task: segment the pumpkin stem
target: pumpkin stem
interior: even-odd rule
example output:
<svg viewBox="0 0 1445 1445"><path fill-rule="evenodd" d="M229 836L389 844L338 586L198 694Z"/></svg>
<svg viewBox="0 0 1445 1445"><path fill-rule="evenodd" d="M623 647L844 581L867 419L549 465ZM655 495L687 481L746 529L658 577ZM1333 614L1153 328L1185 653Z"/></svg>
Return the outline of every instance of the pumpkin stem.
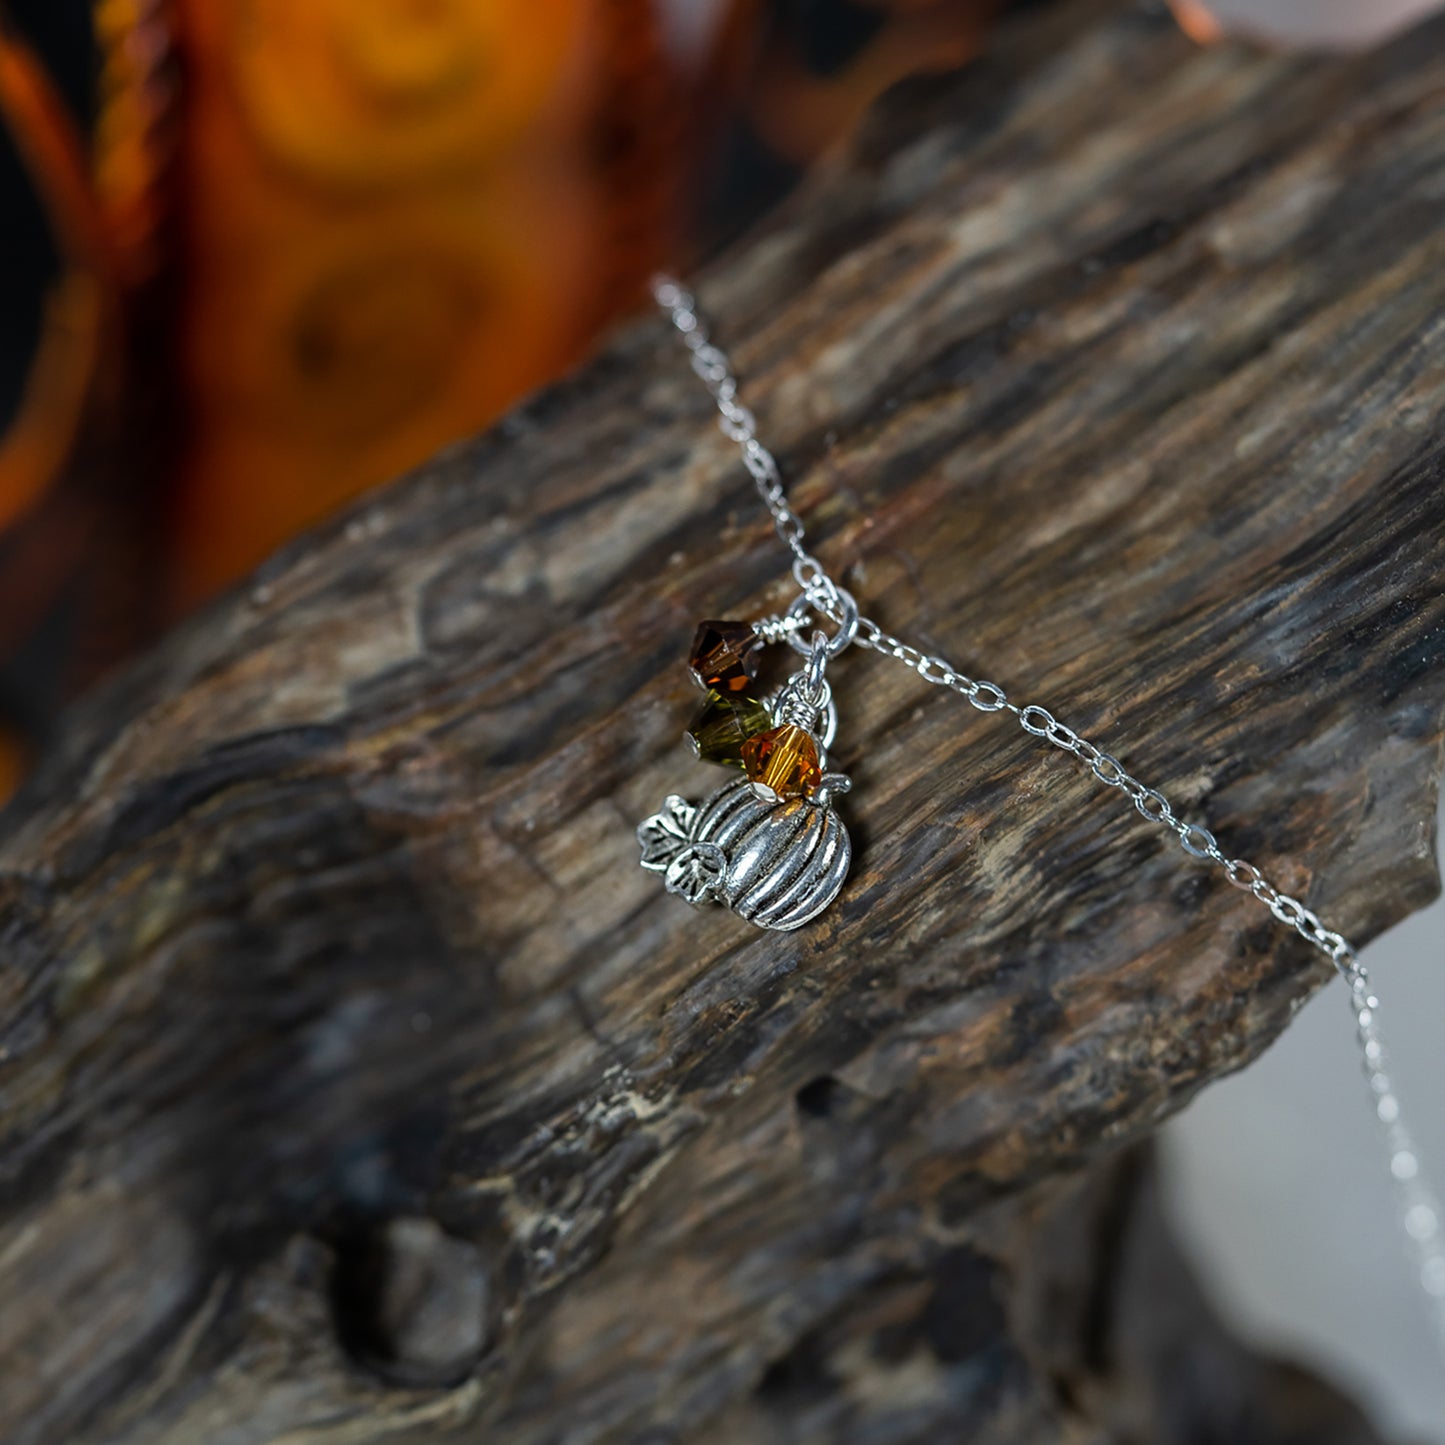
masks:
<svg viewBox="0 0 1445 1445"><path fill-rule="evenodd" d="M827 806L833 797L848 792L851 788L851 780L847 775L839 773L825 773L811 795L811 801L820 806Z"/></svg>

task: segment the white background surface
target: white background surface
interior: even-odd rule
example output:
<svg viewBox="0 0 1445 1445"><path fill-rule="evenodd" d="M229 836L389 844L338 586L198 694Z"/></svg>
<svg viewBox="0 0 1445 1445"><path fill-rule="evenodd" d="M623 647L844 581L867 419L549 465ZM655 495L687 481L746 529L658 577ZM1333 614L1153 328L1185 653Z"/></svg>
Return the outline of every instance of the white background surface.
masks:
<svg viewBox="0 0 1445 1445"><path fill-rule="evenodd" d="M1423 1298L1409 1264L1380 1133L1359 1061L1346 989L1336 981L1309 1003L1269 1053L1248 1070L1207 1090L1164 1135L1165 1199L1207 1291L1236 1332L1258 1346L1312 1366L1351 1393L1394 1440L1445 1445L1445 1362L1433 1348ZM1405 1111L1436 1189L1445 1186L1445 906L1438 901L1363 950L1382 1004L1380 1015Z"/></svg>
<svg viewBox="0 0 1445 1445"><path fill-rule="evenodd" d="M1356 44L1381 37L1440 6L1442 0L1191 0L1204 5L1229 28L1289 42Z"/></svg>

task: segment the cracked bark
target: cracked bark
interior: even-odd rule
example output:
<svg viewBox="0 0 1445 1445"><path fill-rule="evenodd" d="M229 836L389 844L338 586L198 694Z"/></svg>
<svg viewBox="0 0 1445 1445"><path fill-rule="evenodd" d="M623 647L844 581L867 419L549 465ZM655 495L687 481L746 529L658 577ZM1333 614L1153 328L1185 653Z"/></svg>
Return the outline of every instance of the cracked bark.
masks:
<svg viewBox="0 0 1445 1445"><path fill-rule="evenodd" d="M696 617L758 614L786 603L779 552L671 337L644 320L567 383L290 550L82 707L4 824L0 910L0 1434L12 1442L729 1441L1362 1441L1374 1438L1339 1398L1226 1342L1169 1256L1127 1145L1268 1043L1327 971L1250 900L1197 869L1063 757L874 656L850 655L835 669L857 866L839 904L800 935L766 935L680 906L637 868L632 826L668 793L717 781L677 746L692 700L681 662ZM1438 22L1367 58L1308 60L1191 47L1157 12L1074 2L1017 16L966 74L893 94L849 155L709 271L700 288L819 545L882 623L1057 711L1362 942L1436 890L1430 832L1445 710L1444 279L1445 31Z"/></svg>

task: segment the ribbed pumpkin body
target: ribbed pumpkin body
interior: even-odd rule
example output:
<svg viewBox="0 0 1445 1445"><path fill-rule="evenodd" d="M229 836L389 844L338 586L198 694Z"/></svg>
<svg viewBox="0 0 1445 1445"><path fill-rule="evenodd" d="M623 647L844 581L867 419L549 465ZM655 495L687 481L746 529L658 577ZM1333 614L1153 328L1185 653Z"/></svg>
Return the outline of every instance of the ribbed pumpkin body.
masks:
<svg viewBox="0 0 1445 1445"><path fill-rule="evenodd" d="M851 846L847 830L832 807L798 799L774 803L759 798L745 779L718 790L699 807L689 833L695 841L716 844L728 860L718 899L740 916L760 926L780 930L795 929L812 919L838 895L851 861Z"/></svg>

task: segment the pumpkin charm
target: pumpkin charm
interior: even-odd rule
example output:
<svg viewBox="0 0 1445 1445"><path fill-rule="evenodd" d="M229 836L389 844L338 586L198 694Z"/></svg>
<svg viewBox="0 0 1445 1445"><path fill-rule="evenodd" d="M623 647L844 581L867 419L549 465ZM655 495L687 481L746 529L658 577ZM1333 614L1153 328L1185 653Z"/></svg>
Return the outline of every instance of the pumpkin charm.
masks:
<svg viewBox="0 0 1445 1445"><path fill-rule="evenodd" d="M804 925L829 905L838 894L852 860L849 834L833 807L833 798L850 787L847 776L824 770L837 719L823 672L832 644L818 631L807 650L810 664L767 701L756 695L757 654L765 643L792 635L788 623L774 619L763 623L705 621L697 628L690 660L691 672L708 699L686 735L697 757L744 773L696 806L675 793L637 829L644 869L662 874L665 889L697 907L716 902L760 927L787 931Z"/></svg>
<svg viewBox="0 0 1445 1445"><path fill-rule="evenodd" d="M665 888L693 904L720 903L747 920L767 929L790 930L809 922L833 901L845 880L851 859L851 840L827 793L820 789L811 797L774 800L760 796L746 779L738 779L695 806L672 794L661 812L646 820L638 829L643 868L663 874ZM835 789L842 780L831 776Z"/></svg>

